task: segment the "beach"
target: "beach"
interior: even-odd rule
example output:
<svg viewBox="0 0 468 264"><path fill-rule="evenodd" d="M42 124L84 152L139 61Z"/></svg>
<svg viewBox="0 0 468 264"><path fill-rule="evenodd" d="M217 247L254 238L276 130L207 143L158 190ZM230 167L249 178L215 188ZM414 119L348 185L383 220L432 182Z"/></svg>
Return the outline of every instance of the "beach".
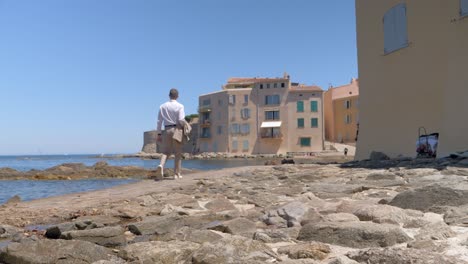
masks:
<svg viewBox="0 0 468 264"><path fill-rule="evenodd" d="M468 201L467 169L462 158L435 160L415 160L407 158L396 160L371 160L338 164L290 164L266 166L250 166L189 173L176 181L169 176L163 181L144 180L97 191L71 194L24 202L14 200L0 207L1 252L0 263L126 263L324 263L328 264L347 263L375 263L380 259L386 259L387 263L468 263L468 226L466 216ZM85 249L93 254L83 255L79 249ZM52 249L41 253L40 248Z"/></svg>

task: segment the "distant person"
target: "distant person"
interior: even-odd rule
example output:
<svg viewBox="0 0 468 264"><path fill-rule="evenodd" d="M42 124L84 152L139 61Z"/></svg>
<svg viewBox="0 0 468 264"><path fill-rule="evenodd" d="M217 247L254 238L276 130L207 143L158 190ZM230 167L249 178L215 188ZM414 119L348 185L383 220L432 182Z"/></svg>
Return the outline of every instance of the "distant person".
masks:
<svg viewBox="0 0 468 264"><path fill-rule="evenodd" d="M167 158L173 153L175 157L174 164L174 179L181 178L181 160L183 143L174 139L174 134L178 126L182 127L186 124L185 117L184 106L177 101L179 95L178 90L173 88L169 93L169 101L161 105L158 113L157 130L157 142L161 143L162 156L156 172L156 180L163 180L164 168ZM163 123L164 125L164 130L161 130Z"/></svg>
<svg viewBox="0 0 468 264"><path fill-rule="evenodd" d="M344 156L347 156L348 150L348 148L344 148Z"/></svg>

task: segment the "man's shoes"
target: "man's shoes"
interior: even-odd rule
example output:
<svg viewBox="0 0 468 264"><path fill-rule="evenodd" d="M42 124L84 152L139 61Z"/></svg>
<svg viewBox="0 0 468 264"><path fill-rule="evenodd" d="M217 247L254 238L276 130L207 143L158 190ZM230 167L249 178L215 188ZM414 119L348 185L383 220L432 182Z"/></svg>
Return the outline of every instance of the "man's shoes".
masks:
<svg viewBox="0 0 468 264"><path fill-rule="evenodd" d="M179 172L178 174L174 174L174 179L182 179L182 176Z"/></svg>
<svg viewBox="0 0 468 264"><path fill-rule="evenodd" d="M163 180L164 173L163 171L163 167L160 165L159 164L156 170L156 175L155 180L158 181Z"/></svg>

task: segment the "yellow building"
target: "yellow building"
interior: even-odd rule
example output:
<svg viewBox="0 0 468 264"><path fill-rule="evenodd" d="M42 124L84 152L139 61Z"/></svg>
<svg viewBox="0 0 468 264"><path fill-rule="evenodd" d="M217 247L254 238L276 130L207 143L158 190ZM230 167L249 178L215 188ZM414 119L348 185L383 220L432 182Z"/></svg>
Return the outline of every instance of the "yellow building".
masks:
<svg viewBox="0 0 468 264"><path fill-rule="evenodd" d="M437 152L438 157L445 156L455 151L463 151L468 149L468 123L465 116L468 112L468 75L466 71L468 67L468 0L356 0L357 36L360 91L360 126L356 158L361 159L368 158L371 151L381 151L392 157L400 155L416 156L416 143L420 127L425 127L428 133L439 133Z"/></svg>
<svg viewBox="0 0 468 264"><path fill-rule="evenodd" d="M279 154L298 153L304 155L323 150L323 133L324 129L323 122L322 99L323 93L322 89L316 86L307 86L290 82L289 76L285 74L284 78L230 78L221 91L199 96L200 129L199 134L199 152L224 152L244 154Z"/></svg>
<svg viewBox="0 0 468 264"><path fill-rule="evenodd" d="M349 84L337 87L331 87L326 91L324 93L324 107L325 129L325 140L332 142L347 143L354 143L356 140L359 121L359 92L358 81L353 78Z"/></svg>

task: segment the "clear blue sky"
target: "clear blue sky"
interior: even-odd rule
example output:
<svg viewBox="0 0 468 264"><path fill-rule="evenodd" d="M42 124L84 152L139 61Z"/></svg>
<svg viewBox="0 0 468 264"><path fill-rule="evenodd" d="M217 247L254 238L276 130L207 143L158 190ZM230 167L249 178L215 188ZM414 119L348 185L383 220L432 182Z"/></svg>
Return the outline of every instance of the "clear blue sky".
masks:
<svg viewBox="0 0 468 264"><path fill-rule="evenodd" d="M180 92L179 101L185 105L187 114L196 113L199 95L219 90L229 77L281 77L286 70L290 75L293 82L318 85L325 89L330 85L348 84L352 77L357 77L357 60L354 1L329 0L100 0L0 0L0 155L18 154L135 153L142 148L143 132L155 128L158 106L167 100L168 89L175 86Z"/></svg>

